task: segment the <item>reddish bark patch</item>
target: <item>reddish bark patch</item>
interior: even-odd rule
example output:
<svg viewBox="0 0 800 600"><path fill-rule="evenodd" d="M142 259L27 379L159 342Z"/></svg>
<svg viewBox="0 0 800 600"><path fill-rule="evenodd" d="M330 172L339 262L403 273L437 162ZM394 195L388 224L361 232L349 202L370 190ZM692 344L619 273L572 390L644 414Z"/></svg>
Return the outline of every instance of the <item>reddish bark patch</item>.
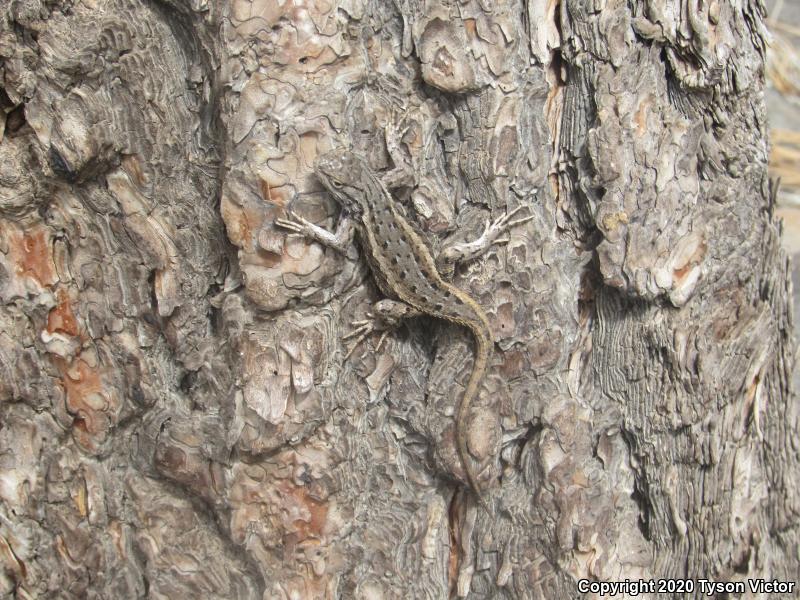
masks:
<svg viewBox="0 0 800 600"><path fill-rule="evenodd" d="M475 19L471 18L465 18L463 21L465 30L469 35L472 39L478 38L477 31L477 23Z"/></svg>
<svg viewBox="0 0 800 600"><path fill-rule="evenodd" d="M696 250L685 264L677 268L673 269L673 280L679 284L687 275L691 271L703 260L706 252L706 245L704 242L699 244Z"/></svg>
<svg viewBox="0 0 800 600"><path fill-rule="evenodd" d="M48 236L44 230L40 229L38 231L24 232L18 249L20 258L19 265L21 273L36 279L41 285L46 286L55 283L56 279L52 254Z"/></svg>
<svg viewBox="0 0 800 600"><path fill-rule="evenodd" d="M59 333L71 336L79 336L79 331L78 322L73 313L69 297L67 293L64 289L59 289L57 295L58 305L52 309L48 314L47 323L47 330L49 334Z"/></svg>
<svg viewBox="0 0 800 600"><path fill-rule="evenodd" d="M101 376L98 370L79 358L70 363L60 358L53 360L61 373L59 382L66 392L66 403L68 412L73 415L73 427L76 441L86 449L93 450L98 442L107 436L110 423L109 412L113 412L113 408L108 406L110 402L104 391Z"/></svg>
<svg viewBox="0 0 800 600"><path fill-rule="evenodd" d="M76 368L70 368L69 373L66 366L60 359L58 362L63 364L61 381L67 393L68 406L77 409L83 406L82 398L91 393L100 393L102 389L101 379L97 371L93 369L84 361L80 359L76 359ZM74 371L77 371L77 376L74 376Z"/></svg>
<svg viewBox="0 0 800 600"><path fill-rule="evenodd" d="M80 416L73 417L73 427L79 430L84 433L88 433L88 427L86 419Z"/></svg>
<svg viewBox="0 0 800 600"><path fill-rule="evenodd" d="M323 534L323 529L327 521L328 505L310 496L305 487L290 486L286 486L285 491L288 501L290 497L306 511L309 516L308 520L302 519L296 519L293 523L299 541L310 538L320 539Z"/></svg>
<svg viewBox="0 0 800 600"><path fill-rule="evenodd" d="M262 198L266 201L270 203L284 208L286 204L286 199L285 194L281 192L279 187L273 186L269 180L260 177L259 184Z"/></svg>

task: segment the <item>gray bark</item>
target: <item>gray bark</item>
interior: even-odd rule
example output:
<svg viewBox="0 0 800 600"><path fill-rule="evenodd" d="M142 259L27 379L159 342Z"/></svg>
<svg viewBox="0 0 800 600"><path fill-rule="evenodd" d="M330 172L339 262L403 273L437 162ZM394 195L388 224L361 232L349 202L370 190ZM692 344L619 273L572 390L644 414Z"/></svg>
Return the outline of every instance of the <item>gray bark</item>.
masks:
<svg viewBox="0 0 800 600"><path fill-rule="evenodd" d="M760 0L508 1L335 0L328 2L154 0L10 0L0 19L0 595L11 598L579 598L577 580L798 578L798 413L789 386L794 363L789 279L769 180L763 98L764 13ZM382 173L432 246L477 235L486 221L522 205L534 219L510 232L507 241L456 272L454 282L481 302L492 322L496 348L469 426L469 440L493 513L479 512L466 490L454 442L453 414L471 364L471 340L456 328L419 318L393 332L379 349L371 337L346 360L348 331L380 296L356 246L346 256L274 227L287 208L332 229L338 210L312 174L314 156L341 144L353 148Z"/></svg>

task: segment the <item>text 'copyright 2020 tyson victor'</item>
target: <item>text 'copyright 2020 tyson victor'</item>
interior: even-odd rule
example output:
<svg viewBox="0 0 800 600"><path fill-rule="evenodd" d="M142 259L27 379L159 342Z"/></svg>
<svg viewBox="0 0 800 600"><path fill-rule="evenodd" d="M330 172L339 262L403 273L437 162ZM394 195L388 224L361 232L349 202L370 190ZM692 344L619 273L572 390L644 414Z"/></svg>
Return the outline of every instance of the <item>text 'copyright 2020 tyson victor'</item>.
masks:
<svg viewBox="0 0 800 600"><path fill-rule="evenodd" d="M699 578L697 579L642 579L618 581L595 581L584 579L578 580L578 591L582 593L589 593L596 594L601 597L611 597L625 595L633 597L645 594L690 594L698 592L704 595L713 596L717 594L744 594L747 590L752 593L773 594L793 594L797 588L796 582L773 579L754 578L738 581L718 581Z"/></svg>

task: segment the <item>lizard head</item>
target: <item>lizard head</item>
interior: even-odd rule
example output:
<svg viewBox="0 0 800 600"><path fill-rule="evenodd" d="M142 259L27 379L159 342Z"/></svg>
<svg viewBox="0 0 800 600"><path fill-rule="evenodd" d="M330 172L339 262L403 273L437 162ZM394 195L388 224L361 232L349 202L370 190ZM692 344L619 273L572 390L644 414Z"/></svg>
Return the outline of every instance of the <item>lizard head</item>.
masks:
<svg viewBox="0 0 800 600"><path fill-rule="evenodd" d="M361 157L347 150L339 148L328 152L318 157L314 166L315 172L317 176L334 198L348 214L355 216L363 215L366 202L367 189L371 182L372 178L365 162Z"/></svg>

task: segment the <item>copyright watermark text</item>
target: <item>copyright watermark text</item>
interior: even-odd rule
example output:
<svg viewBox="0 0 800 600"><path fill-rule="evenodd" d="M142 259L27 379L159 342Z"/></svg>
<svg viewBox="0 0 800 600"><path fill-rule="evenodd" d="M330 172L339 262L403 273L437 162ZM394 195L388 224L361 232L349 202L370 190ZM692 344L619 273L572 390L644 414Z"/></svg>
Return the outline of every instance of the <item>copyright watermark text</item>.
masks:
<svg viewBox="0 0 800 600"><path fill-rule="evenodd" d="M697 592L704 595L711 596L718 594L743 594L747 591L756 594L793 594L796 589L796 582L792 581L757 579L749 579L742 581L718 581L699 578L697 579L643 579L616 581L595 581L584 579L578 580L578 591L582 593L592 593L604 597L612 597L622 595L626 595L634 597L644 594L691 594Z"/></svg>

